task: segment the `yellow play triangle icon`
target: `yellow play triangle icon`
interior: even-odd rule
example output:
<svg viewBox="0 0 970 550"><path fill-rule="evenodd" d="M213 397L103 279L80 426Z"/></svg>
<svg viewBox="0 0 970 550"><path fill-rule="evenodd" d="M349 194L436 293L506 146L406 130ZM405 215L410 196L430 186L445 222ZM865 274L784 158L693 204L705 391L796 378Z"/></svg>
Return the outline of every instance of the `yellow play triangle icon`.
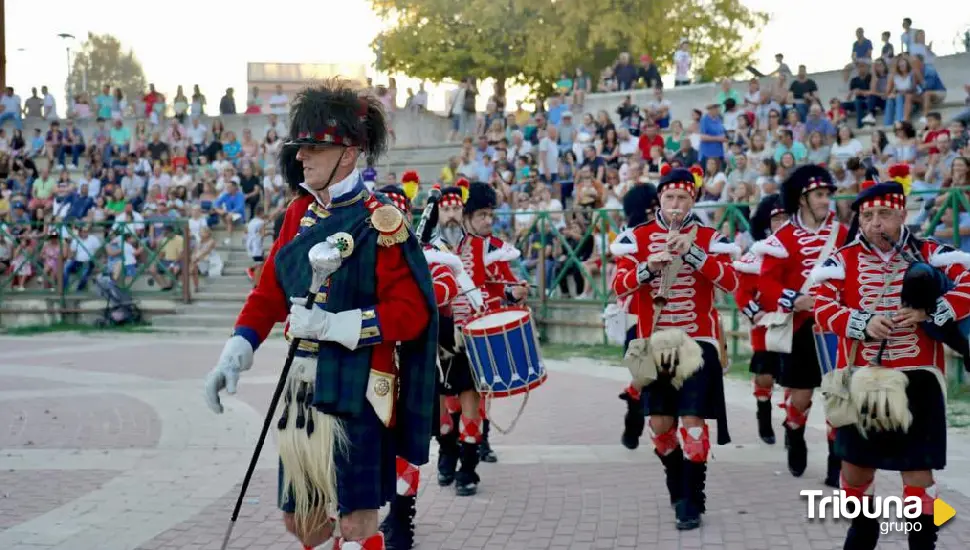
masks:
<svg viewBox="0 0 970 550"><path fill-rule="evenodd" d="M956 514L955 510L941 499L937 498L934 502L934 524L938 527L944 524L954 517Z"/></svg>

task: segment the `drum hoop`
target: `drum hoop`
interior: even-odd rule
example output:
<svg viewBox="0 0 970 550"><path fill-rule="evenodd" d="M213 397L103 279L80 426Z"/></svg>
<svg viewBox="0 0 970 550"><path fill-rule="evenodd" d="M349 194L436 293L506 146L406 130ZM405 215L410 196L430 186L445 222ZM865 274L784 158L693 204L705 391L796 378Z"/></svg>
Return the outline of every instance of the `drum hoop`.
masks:
<svg viewBox="0 0 970 550"><path fill-rule="evenodd" d="M474 365L469 365L472 370L474 384L477 392L483 395L485 401L486 415L490 420L492 425L499 433L508 434L513 430L522 416L533 388L527 383L521 388L510 389L496 392L492 384L485 386ZM479 314L468 319L468 324L474 320L491 314L509 311L523 311L527 314L522 319L510 322L500 327L467 331L462 327L462 333L468 336L482 336L501 335L506 345L506 354L509 365L515 366L509 339L510 329L522 327L532 322L532 314L530 308L519 306L511 306L499 308ZM491 405L493 397L518 395L524 393L524 397L515 416L507 427L495 422L491 414ZM493 380L499 379L499 373L491 345L486 340L484 351L488 358ZM484 367L477 345L466 345L466 353L469 349L474 356L478 365ZM547 374L536 371L538 377L535 386L541 385L545 380ZM520 334L525 350L529 349L524 329ZM527 353L526 358L530 371L533 370L531 354ZM500 332L492 332L496 328L502 328ZM538 346L538 341L533 341L534 345Z"/></svg>
<svg viewBox="0 0 970 550"><path fill-rule="evenodd" d="M462 333L468 336L474 337L487 336L502 334L531 322L531 312L528 308L520 306L512 306L508 307L503 307L477 314L466 319L462 329ZM473 322L495 314L505 313L508 312L523 312L526 314L520 318L507 322L503 324L485 328L480 328L472 329L468 328Z"/></svg>

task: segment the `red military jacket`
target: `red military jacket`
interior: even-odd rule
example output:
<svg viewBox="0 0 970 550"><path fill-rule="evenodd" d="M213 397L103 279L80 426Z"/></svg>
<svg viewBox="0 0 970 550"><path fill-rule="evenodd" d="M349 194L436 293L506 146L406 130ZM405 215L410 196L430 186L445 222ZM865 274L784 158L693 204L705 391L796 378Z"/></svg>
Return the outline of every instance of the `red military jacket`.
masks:
<svg viewBox="0 0 970 550"><path fill-rule="evenodd" d="M455 252L460 259L465 272L470 276L474 285L482 291L485 311L502 307L504 301L512 301L507 289L518 281L511 269L509 262L518 258L520 253L516 248L493 236L484 237L466 234ZM467 318L474 314L473 307L465 295L456 298L452 303L452 310L457 325L462 326ZM437 247L447 249L447 245L442 242L436 242Z"/></svg>
<svg viewBox="0 0 970 550"><path fill-rule="evenodd" d="M761 258L756 254L750 251L732 264L739 278L739 284L734 296L737 307L751 322L750 335L750 344L754 352L766 351L765 338L767 327L754 324L754 317L762 310L758 300L761 295L759 291L759 276L762 264Z"/></svg>
<svg viewBox="0 0 970 550"><path fill-rule="evenodd" d="M641 285L637 277L638 265L647 261L650 256L665 249L667 240L673 233L659 214L656 219L621 233L610 248L617 257L617 271L612 287L619 298L632 294L631 310L636 312L638 319L638 334L640 338L648 336L656 329L676 328L683 330L692 338L718 346L719 316L715 306L715 288L734 293L739 283L736 273L731 263L729 254L739 252L739 248L709 227L701 225L696 216L690 215L680 232L686 232L696 225L697 231L691 250L685 255L685 263L676 275L658 319L657 327L652 326L654 314L654 299L660 287L662 277L657 274Z"/></svg>
<svg viewBox="0 0 970 550"><path fill-rule="evenodd" d="M818 284L813 317L823 330L835 333L839 338L837 364L839 368L868 365L876 359L882 341L867 338L865 328L873 315L893 316L901 308L900 297L904 273L909 263L895 251L887 255L873 248L861 237L841 249L821 266L812 271L812 280ZM960 320L970 315L970 255L932 241L922 241L920 253L932 265L940 268L957 285L938 300L936 313L929 320L940 327L950 320ZM880 364L885 367L902 369L936 367L942 372L945 368L944 344L928 335L920 325L908 327L896 327L892 331ZM852 343L858 343L855 355L850 357ZM889 284L883 292L887 279Z"/></svg>
<svg viewBox="0 0 970 550"><path fill-rule="evenodd" d="M426 245L424 248L425 256L431 272L437 306L438 306L440 314L450 316L450 303L459 295L460 287L458 280L458 275L462 270L461 260L456 255L432 245Z"/></svg>
<svg viewBox="0 0 970 550"><path fill-rule="evenodd" d="M372 369L387 374L396 374L394 355L396 342L413 340L419 337L430 319L423 297L399 246L378 246L375 274L376 286L376 303L365 311L358 347L373 345ZM276 253L296 236L302 227L309 227L328 215L328 208L309 196L300 196L288 206L280 233L267 257L259 281L248 297L237 319L234 333L245 337L256 350L277 322L285 322L289 313L289 297L285 296L276 278L275 261ZM338 208L362 200L368 201L368 206L381 204L372 195L364 192L343 203L334 202L329 208ZM315 353L317 342L301 342L300 352Z"/></svg>
<svg viewBox="0 0 970 550"><path fill-rule="evenodd" d="M750 250L762 258L762 263L758 285L761 295L759 303L765 311L791 312L805 282L813 268L819 261L819 257L836 223L835 215L831 213L816 232L810 231L800 224L796 215L768 238L753 245ZM845 243L848 230L844 225L838 224L835 244L832 248L832 254ZM812 311L800 311L795 313L793 320L793 329L798 330L801 325L812 318ZM812 289L807 292L812 295Z"/></svg>

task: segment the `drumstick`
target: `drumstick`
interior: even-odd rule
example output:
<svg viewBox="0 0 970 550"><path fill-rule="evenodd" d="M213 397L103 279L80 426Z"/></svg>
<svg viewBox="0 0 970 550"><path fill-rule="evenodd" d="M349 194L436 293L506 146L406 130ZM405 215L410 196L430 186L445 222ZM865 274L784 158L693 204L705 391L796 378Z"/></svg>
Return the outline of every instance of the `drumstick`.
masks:
<svg viewBox="0 0 970 550"><path fill-rule="evenodd" d="M503 284L517 286L527 286L531 288L537 288L537 285L529 283L526 281L511 281L491 280L487 280L482 284Z"/></svg>

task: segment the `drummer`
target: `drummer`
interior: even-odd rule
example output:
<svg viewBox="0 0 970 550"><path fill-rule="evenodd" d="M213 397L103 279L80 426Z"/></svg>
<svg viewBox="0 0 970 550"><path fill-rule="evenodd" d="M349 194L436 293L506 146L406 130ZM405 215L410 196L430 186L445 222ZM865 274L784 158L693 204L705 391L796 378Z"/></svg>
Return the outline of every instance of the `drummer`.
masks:
<svg viewBox="0 0 970 550"><path fill-rule="evenodd" d="M480 460L494 462L495 458L487 444L488 422L484 417L483 397L477 392L472 369L457 332L467 319L478 312L473 300L465 292L452 300L449 308L440 309L439 354L442 363L439 393L442 397L441 428L437 437L439 443L438 480L441 487L456 483L456 495L469 496L476 494L480 479L476 469ZM469 186L468 197L464 201L461 187L444 188L427 224L435 229L430 243L437 249L457 255L474 285L481 290L485 310L494 309L506 303L520 303L526 298L528 287L516 281L508 263L519 257L520 251L490 234L497 200L496 192L486 184L474 183ZM460 404L460 414L453 403L456 395ZM452 413L457 415L457 431Z"/></svg>

